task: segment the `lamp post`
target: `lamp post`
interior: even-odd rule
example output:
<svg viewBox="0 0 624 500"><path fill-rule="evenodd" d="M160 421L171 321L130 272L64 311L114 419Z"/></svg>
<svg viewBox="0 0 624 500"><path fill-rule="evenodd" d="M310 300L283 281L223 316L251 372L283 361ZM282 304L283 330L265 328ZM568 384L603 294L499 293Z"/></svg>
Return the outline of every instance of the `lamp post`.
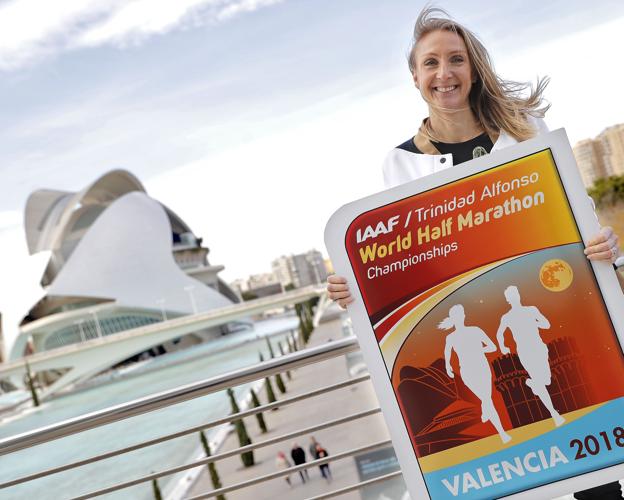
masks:
<svg viewBox="0 0 624 500"><path fill-rule="evenodd" d="M82 319L77 322L79 330L81 341L85 343L86 339L83 327L84 319Z"/></svg>
<svg viewBox="0 0 624 500"><path fill-rule="evenodd" d="M156 301L156 302L160 307L163 321L167 321L167 317L166 312L164 305L165 304L165 300L166 299L162 298Z"/></svg>
<svg viewBox="0 0 624 500"><path fill-rule="evenodd" d="M102 332L98 318L95 310L91 310L93 311L90 311L93 316L95 324L96 330L98 337L102 338Z"/></svg>
<svg viewBox="0 0 624 500"><path fill-rule="evenodd" d="M193 285L189 285L184 287L184 289L189 295L191 303L193 314L197 314L198 312L196 303L194 295L194 291L195 287Z"/></svg>

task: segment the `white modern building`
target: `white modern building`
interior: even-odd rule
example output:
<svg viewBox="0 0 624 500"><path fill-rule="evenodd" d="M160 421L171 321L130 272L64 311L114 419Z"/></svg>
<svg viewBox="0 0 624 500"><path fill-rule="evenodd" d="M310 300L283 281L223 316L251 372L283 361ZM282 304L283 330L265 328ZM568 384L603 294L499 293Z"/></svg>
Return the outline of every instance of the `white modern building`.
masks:
<svg viewBox="0 0 624 500"><path fill-rule="evenodd" d="M31 194L25 207L25 229L28 248L31 255L45 255L47 260L40 281L43 291L15 327L3 321L4 345L8 360L19 358L29 349L40 352L104 336L167 319L222 307L240 301L239 297L218 275L223 266L209 264L207 256L209 251L183 220L169 208L149 197L140 181L127 171L115 170L104 175L78 193L43 189ZM223 332L221 328L198 332L160 347L167 351L175 345L200 342Z"/></svg>

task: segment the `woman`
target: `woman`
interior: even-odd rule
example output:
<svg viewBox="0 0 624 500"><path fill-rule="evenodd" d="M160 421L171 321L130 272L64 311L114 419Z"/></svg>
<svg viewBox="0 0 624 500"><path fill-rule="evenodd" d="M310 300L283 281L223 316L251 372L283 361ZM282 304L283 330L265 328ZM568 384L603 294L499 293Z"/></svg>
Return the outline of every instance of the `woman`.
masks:
<svg viewBox="0 0 624 500"><path fill-rule="evenodd" d="M512 439L504 430L492 399L492 374L490 366L485 354L495 352L497 348L490 338L479 327L469 327L465 325L465 313L462 305L453 305L449 311L449 316L438 325L439 329L447 330L454 328L453 332L446 337L444 354L446 370L449 377L454 378L451 362L451 357L454 350L458 358L460 367L460 376L463 382L481 401L482 415L482 422L490 421L498 433L503 443L508 443Z"/></svg>
<svg viewBox="0 0 624 500"><path fill-rule="evenodd" d="M445 11L435 8L425 8L420 14L415 24L413 41L408 63L415 85L428 105L429 117L424 120L416 136L391 151L384 162L383 169L385 185L389 188L453 166L490 152L504 148L548 131L541 117L549 107L543 105L542 93L547 83L545 79L539 81L528 97L521 97L521 92L528 89L529 85L506 81L495 74L487 51L474 34L458 23L449 19ZM610 227L605 227L588 244L585 253L590 260L606 260L614 263L619 254L616 237ZM344 308L353 301L345 278L331 275L328 279L329 297ZM591 490L578 494L577 498L620 498L619 484L614 482L609 494L606 489L593 495Z"/></svg>
<svg viewBox="0 0 624 500"><path fill-rule="evenodd" d="M329 463L325 463L319 466L322 477L325 478L328 482L332 482L332 475L330 469ZM317 443L315 449L314 455L316 459L320 459L325 458L329 455L326 449L324 449L321 445Z"/></svg>
<svg viewBox="0 0 624 500"><path fill-rule="evenodd" d="M286 456L282 451L278 451L275 462L276 468L279 471L287 469L291 467L291 465ZM291 478L290 480L290 475L286 475L285 480L290 487L292 487Z"/></svg>

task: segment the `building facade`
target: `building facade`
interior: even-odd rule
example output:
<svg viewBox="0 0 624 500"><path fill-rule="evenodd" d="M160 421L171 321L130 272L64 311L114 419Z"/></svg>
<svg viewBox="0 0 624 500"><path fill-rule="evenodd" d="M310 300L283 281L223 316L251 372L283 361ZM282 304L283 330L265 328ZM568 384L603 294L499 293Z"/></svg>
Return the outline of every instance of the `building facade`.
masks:
<svg viewBox="0 0 624 500"><path fill-rule="evenodd" d="M313 249L305 253L279 257L272 262L272 268L273 272L284 288L290 285L297 288L324 283L327 279L328 274L322 253Z"/></svg>
<svg viewBox="0 0 624 500"><path fill-rule="evenodd" d="M605 129L598 137L602 147L602 154L606 172L608 176L615 175L624 175L624 124L618 124Z"/></svg>
<svg viewBox="0 0 624 500"><path fill-rule="evenodd" d="M591 187L597 179L613 176L624 175L624 124L618 124L605 129L594 139L585 139L577 143L573 149L579 170L584 184L587 188Z"/></svg>

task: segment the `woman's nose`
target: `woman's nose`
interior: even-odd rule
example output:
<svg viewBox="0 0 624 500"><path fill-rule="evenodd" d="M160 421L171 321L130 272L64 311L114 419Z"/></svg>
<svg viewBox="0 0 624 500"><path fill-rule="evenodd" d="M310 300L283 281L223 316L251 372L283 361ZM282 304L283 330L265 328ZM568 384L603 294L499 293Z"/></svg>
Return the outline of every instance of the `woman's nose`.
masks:
<svg viewBox="0 0 624 500"><path fill-rule="evenodd" d="M437 78L441 80L443 80L449 78L450 74L450 67L449 65L445 63L441 63L438 67Z"/></svg>

